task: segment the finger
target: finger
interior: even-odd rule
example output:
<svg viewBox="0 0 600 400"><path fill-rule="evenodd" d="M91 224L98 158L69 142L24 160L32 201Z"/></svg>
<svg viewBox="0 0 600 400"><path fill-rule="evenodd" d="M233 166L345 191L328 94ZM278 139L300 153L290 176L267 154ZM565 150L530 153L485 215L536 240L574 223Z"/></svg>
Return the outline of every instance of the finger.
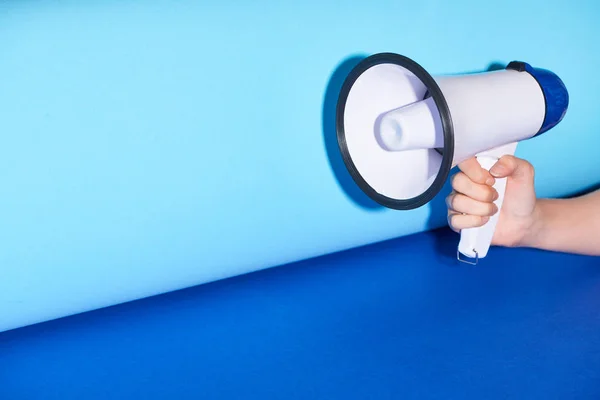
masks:
<svg viewBox="0 0 600 400"><path fill-rule="evenodd" d="M456 228L453 224L453 219L455 215L461 215L463 214L450 210L449 209L447 217L448 225L454 232L459 233L460 229Z"/></svg>
<svg viewBox="0 0 600 400"><path fill-rule="evenodd" d="M473 215L457 213L449 213L448 218L448 223L451 229L455 231L455 232L459 232L464 229L475 228L482 226L489 221L489 217L485 217Z"/></svg>
<svg viewBox="0 0 600 400"><path fill-rule="evenodd" d="M471 158L458 164L459 169L470 179L476 183L482 184L493 185L495 181L494 177L485 169L480 165L476 158Z"/></svg>
<svg viewBox="0 0 600 400"><path fill-rule="evenodd" d="M449 210L472 215L481 216L492 216L498 211L498 207L493 203L479 201L459 193L455 193L447 196L447 205Z"/></svg>
<svg viewBox="0 0 600 400"><path fill-rule="evenodd" d="M498 178L510 177L517 181L525 183L531 183L534 179L534 167L527 161L511 155L505 155L498 160L494 166L490 169L490 173L494 176Z"/></svg>
<svg viewBox="0 0 600 400"><path fill-rule="evenodd" d="M494 202L498 197L498 193L492 186L484 185L476 183L469 179L465 174L461 172L454 175L451 183L453 190L479 201L486 202Z"/></svg>

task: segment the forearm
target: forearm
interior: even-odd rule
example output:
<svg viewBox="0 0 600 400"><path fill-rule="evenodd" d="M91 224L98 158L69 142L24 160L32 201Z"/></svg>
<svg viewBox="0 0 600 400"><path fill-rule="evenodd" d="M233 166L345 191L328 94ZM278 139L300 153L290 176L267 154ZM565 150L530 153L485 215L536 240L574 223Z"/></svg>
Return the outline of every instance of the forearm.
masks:
<svg viewBox="0 0 600 400"><path fill-rule="evenodd" d="M538 248L546 250L591 255L600 255L600 190L583 196L571 199L539 199L536 209L534 224L524 244L528 247Z"/></svg>

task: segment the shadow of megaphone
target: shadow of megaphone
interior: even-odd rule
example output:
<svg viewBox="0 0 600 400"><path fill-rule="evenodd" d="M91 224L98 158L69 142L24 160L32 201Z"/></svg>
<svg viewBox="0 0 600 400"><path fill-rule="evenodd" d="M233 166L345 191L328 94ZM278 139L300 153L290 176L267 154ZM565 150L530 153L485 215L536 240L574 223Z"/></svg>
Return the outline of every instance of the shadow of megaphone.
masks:
<svg viewBox="0 0 600 400"><path fill-rule="evenodd" d="M322 127L323 139L330 167L340 187L349 199L362 208L369 210L374 210L383 209L384 207L377 203L365 194L353 180L344 163L338 146L336 130L336 111L338 99L341 89L346 78L352 69L367 56L362 55L355 55L346 59L337 66L330 78L326 89L322 107Z"/></svg>

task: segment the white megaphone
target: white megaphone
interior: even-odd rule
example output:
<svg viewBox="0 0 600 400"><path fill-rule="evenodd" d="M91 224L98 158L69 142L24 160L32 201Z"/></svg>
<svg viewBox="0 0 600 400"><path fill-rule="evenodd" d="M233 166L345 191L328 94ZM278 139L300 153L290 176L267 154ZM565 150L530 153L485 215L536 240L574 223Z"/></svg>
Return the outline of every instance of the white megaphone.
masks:
<svg viewBox="0 0 600 400"><path fill-rule="evenodd" d="M400 210L414 209L427 203L440 192L452 168L464 160L476 156L481 166L489 170L501 156L514 153L518 142L540 135L557 125L564 118L568 105L568 93L562 81L552 72L515 61L502 70L434 78L416 62L404 56L391 53L381 53L365 58L348 75L342 87L337 104L336 125L338 143L345 165L355 182L369 197L385 207ZM461 230L457 254L459 260L474 263L487 255L495 229L499 211L483 227ZM507 179L496 179L494 186L500 196L494 203L501 209ZM461 254L475 262L462 258Z"/></svg>

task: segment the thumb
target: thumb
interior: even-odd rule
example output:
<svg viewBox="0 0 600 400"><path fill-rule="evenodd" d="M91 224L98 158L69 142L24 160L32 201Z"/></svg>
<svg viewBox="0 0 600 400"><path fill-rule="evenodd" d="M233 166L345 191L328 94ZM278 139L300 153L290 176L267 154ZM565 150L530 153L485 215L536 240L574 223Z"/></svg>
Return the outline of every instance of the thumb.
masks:
<svg viewBox="0 0 600 400"><path fill-rule="evenodd" d="M490 170L491 175L497 178L502 178L509 177L513 180L520 183L531 183L534 179L534 169L532 165L525 160L509 155L505 155L498 160Z"/></svg>

